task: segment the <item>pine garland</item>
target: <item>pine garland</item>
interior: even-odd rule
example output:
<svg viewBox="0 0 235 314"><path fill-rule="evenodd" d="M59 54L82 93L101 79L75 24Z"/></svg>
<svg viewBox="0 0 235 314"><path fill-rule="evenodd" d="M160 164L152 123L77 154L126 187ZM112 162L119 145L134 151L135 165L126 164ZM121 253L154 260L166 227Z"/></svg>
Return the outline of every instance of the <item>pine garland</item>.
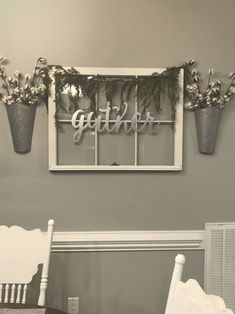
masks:
<svg viewBox="0 0 235 314"><path fill-rule="evenodd" d="M149 76L140 76L116 77L97 75L82 75L74 68L64 69L61 65L51 66L55 68L54 76L55 78L55 91L56 113L60 109L67 111L69 110L63 107L61 95L66 86L74 86L79 93L73 97L70 92L68 95L70 100L69 113L72 114L79 109L78 104L79 99L86 95L91 100L91 106L89 110L97 114L96 101L96 96L102 84L106 98L112 109L113 103L113 97L120 89L120 103L119 114L121 113L124 107L124 103L129 101L133 91L137 92L136 98L140 100L139 105L142 115L146 113L151 104L153 104L158 114L161 112L163 105L160 100L160 93L166 93L164 86L168 85L168 96L171 106L171 118L174 125L176 114L176 106L179 100L180 95L179 74L183 67L187 82L187 79L190 75L189 64L186 63L178 67L170 67L161 73L154 73Z"/></svg>

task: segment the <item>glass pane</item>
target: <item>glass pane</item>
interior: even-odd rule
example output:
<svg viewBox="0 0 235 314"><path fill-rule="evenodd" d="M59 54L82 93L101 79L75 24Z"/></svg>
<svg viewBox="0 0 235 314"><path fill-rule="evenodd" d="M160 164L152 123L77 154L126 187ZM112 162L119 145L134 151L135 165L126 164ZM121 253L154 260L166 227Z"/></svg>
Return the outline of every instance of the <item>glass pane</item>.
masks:
<svg viewBox="0 0 235 314"><path fill-rule="evenodd" d="M158 120L172 120L172 113L171 102L169 96L169 89L168 84L165 80L158 84L155 82L152 88L146 86L153 83L148 83L146 81L145 85L138 85L137 102L137 107L139 112L143 114L144 119L144 113L150 112L153 117ZM151 77L146 77L141 76L140 79L146 80ZM151 90L151 95L146 96L147 91Z"/></svg>
<svg viewBox="0 0 235 314"><path fill-rule="evenodd" d="M125 113L122 119L130 120L132 116L135 112L135 102L136 86L133 82L133 77L129 76L106 76L106 82L100 83L99 91L97 96L97 100L98 108L102 109L106 109L109 102L111 108L110 115L110 120L115 119L118 114L122 115L125 109ZM105 113L102 113L102 117L105 117Z"/></svg>
<svg viewBox="0 0 235 314"><path fill-rule="evenodd" d="M98 165L134 165L135 155L134 157L135 149L135 140L134 131L127 135L121 127L118 133L98 133Z"/></svg>
<svg viewBox="0 0 235 314"><path fill-rule="evenodd" d="M142 134L138 133L138 165L174 165L174 132L170 125L161 124L161 125L155 127L155 132L153 133L146 132Z"/></svg>
<svg viewBox="0 0 235 314"><path fill-rule="evenodd" d="M58 147L57 151L58 157L58 165L95 165L95 135L94 131L90 130L84 131L82 137L78 143L73 143L73 136L76 131L70 123L58 123L57 134L57 143Z"/></svg>
<svg viewBox="0 0 235 314"><path fill-rule="evenodd" d="M85 116L91 111L92 105L91 100L86 96L79 97L70 95L67 92L63 92L65 93L61 94L60 101L58 106L57 113L58 120L69 120L71 119L74 112L79 109L82 110Z"/></svg>

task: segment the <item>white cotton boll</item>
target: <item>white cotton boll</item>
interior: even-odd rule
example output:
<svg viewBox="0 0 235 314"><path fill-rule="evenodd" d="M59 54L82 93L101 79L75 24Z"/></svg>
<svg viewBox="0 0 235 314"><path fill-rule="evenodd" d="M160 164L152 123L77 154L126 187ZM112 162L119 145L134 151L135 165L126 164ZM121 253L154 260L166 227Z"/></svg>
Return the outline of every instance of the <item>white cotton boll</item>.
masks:
<svg viewBox="0 0 235 314"><path fill-rule="evenodd" d="M235 94L235 87L233 86L232 85L229 89L232 94Z"/></svg>
<svg viewBox="0 0 235 314"><path fill-rule="evenodd" d="M45 70L43 70L39 71L39 72L41 76L41 77L45 78L46 76L45 72L43 71Z"/></svg>
<svg viewBox="0 0 235 314"><path fill-rule="evenodd" d="M229 74L229 78L233 78L235 73L234 72L230 72Z"/></svg>
<svg viewBox="0 0 235 314"><path fill-rule="evenodd" d="M45 92L46 88L47 87L43 84L40 84L38 88L41 93Z"/></svg>
<svg viewBox="0 0 235 314"><path fill-rule="evenodd" d="M8 99L7 96L4 96L2 99L4 103L6 103Z"/></svg>
<svg viewBox="0 0 235 314"><path fill-rule="evenodd" d="M36 86L34 89L34 93L32 94L38 94L39 92L39 90Z"/></svg>
<svg viewBox="0 0 235 314"><path fill-rule="evenodd" d="M206 90L206 92L205 92L207 96L210 96L212 94L212 90Z"/></svg>
<svg viewBox="0 0 235 314"><path fill-rule="evenodd" d="M226 103L227 102L230 100L230 96L229 98L226 94L225 96L224 94L223 99Z"/></svg>
<svg viewBox="0 0 235 314"><path fill-rule="evenodd" d="M70 88L70 92L73 97L77 95L77 90L75 86L73 84ZM79 89L79 93L80 94L80 91ZM79 95L79 97L81 96Z"/></svg>
<svg viewBox="0 0 235 314"><path fill-rule="evenodd" d="M31 79L31 75L27 73L25 76L26 81L30 80Z"/></svg>
<svg viewBox="0 0 235 314"><path fill-rule="evenodd" d="M218 92L218 88L212 88L212 92L216 94Z"/></svg>
<svg viewBox="0 0 235 314"><path fill-rule="evenodd" d="M21 76L21 72L17 70L14 72L15 77L19 78Z"/></svg>
<svg viewBox="0 0 235 314"><path fill-rule="evenodd" d="M83 95L81 87L79 85L79 98L83 97Z"/></svg>
<svg viewBox="0 0 235 314"><path fill-rule="evenodd" d="M188 102L184 104L184 108L187 109L192 109L193 107L193 106L192 102Z"/></svg>
<svg viewBox="0 0 235 314"><path fill-rule="evenodd" d="M35 87L31 87L30 90L33 95L35 92Z"/></svg>
<svg viewBox="0 0 235 314"><path fill-rule="evenodd" d="M211 70L210 68L208 72L210 76L213 75L214 71L212 67Z"/></svg>
<svg viewBox="0 0 235 314"><path fill-rule="evenodd" d="M42 64L46 64L47 62L47 60L45 58L41 57L37 60Z"/></svg>

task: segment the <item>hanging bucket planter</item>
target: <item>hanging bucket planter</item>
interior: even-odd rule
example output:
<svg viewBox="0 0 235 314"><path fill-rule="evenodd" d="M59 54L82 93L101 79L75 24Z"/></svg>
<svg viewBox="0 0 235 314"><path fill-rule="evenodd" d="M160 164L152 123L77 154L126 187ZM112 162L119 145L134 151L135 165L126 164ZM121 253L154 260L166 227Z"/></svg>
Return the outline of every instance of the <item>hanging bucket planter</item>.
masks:
<svg viewBox="0 0 235 314"><path fill-rule="evenodd" d="M198 143L198 148L200 153L207 154L212 154L214 153L217 136L218 129L219 127L219 123L221 114L221 110L215 107L208 107L210 108L205 108L196 110L195 113L195 120L197 133Z"/></svg>
<svg viewBox="0 0 235 314"><path fill-rule="evenodd" d="M19 103L14 103L14 104L6 106L11 133L15 152L24 154L30 152L31 150L32 137L35 117L36 109L36 105L26 105Z"/></svg>

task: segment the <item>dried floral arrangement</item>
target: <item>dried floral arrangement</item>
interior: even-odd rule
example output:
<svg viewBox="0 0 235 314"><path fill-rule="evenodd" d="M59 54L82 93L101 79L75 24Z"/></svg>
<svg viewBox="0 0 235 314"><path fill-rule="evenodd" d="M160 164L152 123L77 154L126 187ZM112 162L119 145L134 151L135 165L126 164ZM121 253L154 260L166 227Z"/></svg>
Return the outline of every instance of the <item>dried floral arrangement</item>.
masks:
<svg viewBox="0 0 235 314"><path fill-rule="evenodd" d="M48 70L46 64L46 59L42 57L38 58L34 69L33 74L24 74L17 70L14 73L13 77L8 76L6 72L5 67L8 63L7 58L2 55L0 57L0 74L1 86L0 99L7 105L11 105L17 103L30 106L38 103L42 96L46 94L47 90L48 80Z"/></svg>
<svg viewBox="0 0 235 314"><path fill-rule="evenodd" d="M140 108L142 108L142 113L144 114L149 106L153 104L157 113L161 112L163 104L160 101L160 94L165 92L164 85L168 84L168 96L171 104L172 112L172 121L175 121L176 105L178 102L180 94L179 75L180 71L183 67L186 73L190 73L189 68L189 63L186 63L181 66L175 67L170 67L161 73L154 73L150 76L140 76L136 77L132 76L124 77L113 77L98 75L82 75L74 67L66 69L58 65L49 66L50 70L52 70L55 80L55 100L57 108L57 112L61 108L72 113L79 109L78 103L80 98L87 96L91 102L90 110L96 113L96 96L102 83L105 87L104 90L107 100L112 108L113 96L117 93L117 89L121 89L120 96L120 105L118 114L123 111L124 103L129 101L133 90L137 91L137 96L140 100ZM78 92L75 95L69 94L70 104L69 108L64 108L61 99L62 92L66 86L74 86Z"/></svg>
<svg viewBox="0 0 235 314"><path fill-rule="evenodd" d="M200 73L195 69L191 70L192 79L192 83L186 85L186 90L190 98L190 102L185 102L184 108L190 110L195 110L212 107L215 107L219 109L223 109L225 105L231 98L231 97L235 95L235 73L231 72L228 77L230 78L230 82L225 92L222 94L222 83L220 80L216 80L212 81L212 77L214 73L214 69L209 69L207 86L204 92L200 89ZM194 60L190 60L190 66L194 65Z"/></svg>

